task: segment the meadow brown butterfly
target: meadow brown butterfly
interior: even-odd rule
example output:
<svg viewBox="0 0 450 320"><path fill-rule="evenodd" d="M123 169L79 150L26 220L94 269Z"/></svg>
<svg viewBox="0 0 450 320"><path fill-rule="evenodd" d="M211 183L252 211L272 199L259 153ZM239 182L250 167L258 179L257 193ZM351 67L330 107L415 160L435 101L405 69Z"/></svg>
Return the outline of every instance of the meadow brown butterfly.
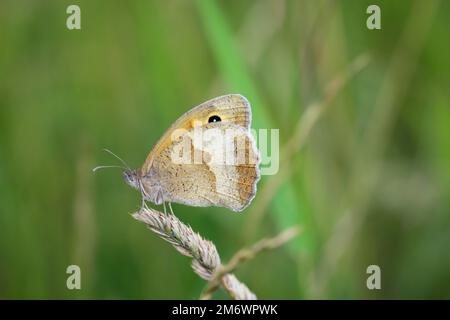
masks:
<svg viewBox="0 0 450 320"><path fill-rule="evenodd" d="M249 205L256 193L256 185L260 178L259 165L259 153L254 139L250 131L251 115L250 104L246 98L238 94L229 94L212 99L195 107L180 117L164 134L152 149L141 168L134 170L125 170L123 174L126 183L140 191L144 200L158 204L171 203L171 202L200 207L216 206L228 208L234 211L241 211Z"/></svg>

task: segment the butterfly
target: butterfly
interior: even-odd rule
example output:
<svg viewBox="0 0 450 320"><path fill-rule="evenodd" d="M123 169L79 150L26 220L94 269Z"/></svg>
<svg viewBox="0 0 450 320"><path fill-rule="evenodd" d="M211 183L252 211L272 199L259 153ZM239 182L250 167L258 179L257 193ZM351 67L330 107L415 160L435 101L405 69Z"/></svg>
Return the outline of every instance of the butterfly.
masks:
<svg viewBox="0 0 450 320"><path fill-rule="evenodd" d="M259 165L260 157L255 140L250 130L251 118L251 111L250 104L246 98L239 94L229 94L209 100L193 108L181 116L163 135L150 152L141 168L133 170L127 168L123 173L124 180L127 184L141 192L144 206L146 200L158 205L168 203L177 203L197 207L206 207L213 206L224 207L237 212L244 210L251 202L255 196L260 175Z"/></svg>

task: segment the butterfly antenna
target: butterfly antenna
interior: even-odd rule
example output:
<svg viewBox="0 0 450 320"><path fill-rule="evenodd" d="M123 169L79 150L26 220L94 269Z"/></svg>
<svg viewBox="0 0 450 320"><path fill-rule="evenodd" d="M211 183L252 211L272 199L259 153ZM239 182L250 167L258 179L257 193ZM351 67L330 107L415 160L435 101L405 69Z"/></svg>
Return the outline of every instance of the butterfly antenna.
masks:
<svg viewBox="0 0 450 320"><path fill-rule="evenodd" d="M114 153L108 149L105 148L102 150L110 154L119 160L126 168L126 169L130 170L130 168L126 162Z"/></svg>
<svg viewBox="0 0 450 320"><path fill-rule="evenodd" d="M105 165L101 166L98 166L92 169L93 172L95 172L100 169L107 168L119 168L127 170L130 170L126 167L113 165Z"/></svg>

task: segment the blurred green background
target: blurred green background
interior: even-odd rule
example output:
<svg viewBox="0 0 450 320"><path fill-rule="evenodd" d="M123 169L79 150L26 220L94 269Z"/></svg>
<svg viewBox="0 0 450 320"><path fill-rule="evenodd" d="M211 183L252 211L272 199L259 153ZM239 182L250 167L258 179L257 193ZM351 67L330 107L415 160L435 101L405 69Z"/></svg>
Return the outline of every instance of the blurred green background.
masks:
<svg viewBox="0 0 450 320"><path fill-rule="evenodd" d="M450 1L359 1L209 0L187 1L43 1L1 0L0 11L0 298L81 298L196 299L206 283L191 271L190 262L128 215L140 207L140 195L122 182L121 172L113 169L92 174L91 168L100 164L117 164L116 160L100 150L110 148L134 167L139 167L155 142L175 119L192 107L212 97L232 92L244 94L252 104L255 128L280 128L281 171L275 176L264 176L258 185L259 191L252 205L240 215L221 208L193 208L174 204L176 216L215 243L224 262L240 248L298 223L302 226L303 234L282 248L261 255L241 266L235 274L261 298L289 299L336 298L351 299L450 298ZM82 267L82 291L66 289L66 267L74 263ZM383 289L368 291L366 268L373 263L381 267ZM366 9L371 3L380 5L382 30L366 29ZM66 7L72 3L81 7L81 30L66 29ZM351 76L352 63L361 56L369 62ZM222 291L215 298L228 298Z"/></svg>

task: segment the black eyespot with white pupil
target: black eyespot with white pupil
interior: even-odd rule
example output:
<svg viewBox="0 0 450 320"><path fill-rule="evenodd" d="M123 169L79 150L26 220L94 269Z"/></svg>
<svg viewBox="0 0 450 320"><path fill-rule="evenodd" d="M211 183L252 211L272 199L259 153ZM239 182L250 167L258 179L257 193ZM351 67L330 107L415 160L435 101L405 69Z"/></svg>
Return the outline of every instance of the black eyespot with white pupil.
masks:
<svg viewBox="0 0 450 320"><path fill-rule="evenodd" d="M221 120L221 118L220 117L216 115L213 115L209 117L208 122L209 123L220 122Z"/></svg>

